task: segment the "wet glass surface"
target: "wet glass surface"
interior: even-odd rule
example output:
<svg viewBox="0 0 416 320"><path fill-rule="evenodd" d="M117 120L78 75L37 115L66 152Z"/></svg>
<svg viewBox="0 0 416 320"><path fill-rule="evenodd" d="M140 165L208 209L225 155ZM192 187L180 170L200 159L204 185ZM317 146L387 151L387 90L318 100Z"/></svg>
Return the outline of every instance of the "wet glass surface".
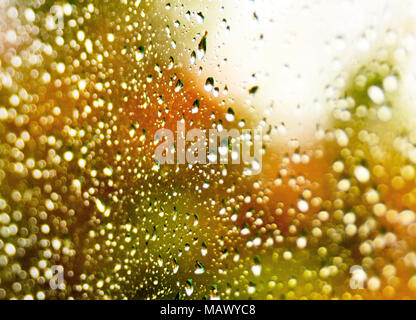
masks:
<svg viewBox="0 0 416 320"><path fill-rule="evenodd" d="M404 0L328 1L214 0L210 1L80 0L66 1L40 0L26 1L0 0L0 299L416 299L416 30L416 1Z"/></svg>

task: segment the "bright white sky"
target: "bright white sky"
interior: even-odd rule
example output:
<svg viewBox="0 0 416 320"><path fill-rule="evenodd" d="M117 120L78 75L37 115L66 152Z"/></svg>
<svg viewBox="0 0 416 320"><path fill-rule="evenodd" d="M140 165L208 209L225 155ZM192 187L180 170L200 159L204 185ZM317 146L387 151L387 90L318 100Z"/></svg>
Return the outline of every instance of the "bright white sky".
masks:
<svg viewBox="0 0 416 320"><path fill-rule="evenodd" d="M324 99L335 92L325 89L327 85L338 83L334 80L340 75L348 75L360 64L381 54L380 47L399 46L404 48L406 58L402 60L406 91L416 101L415 63L416 59L416 0L297 0L243 0L239 1L229 0L195 1L187 0L184 11L202 12L205 17L205 23L191 27L197 32L208 31L208 52L200 64L204 69L199 77L201 89L206 78L212 76L217 83L226 84L229 89L229 94L236 102L233 107L238 115L238 108L247 108L254 105L254 111L260 115L273 103L274 107L269 117L274 124L286 123L287 133L283 140L298 138L303 145L313 142L313 134L317 124L328 126L327 120L329 112ZM172 19L187 22L182 15L183 11L174 9L170 12ZM260 87L253 100L249 101L248 89L255 85ZM196 46L188 40L194 32L187 32L184 40L188 48ZM185 56L183 64L189 64L189 56ZM228 23L220 23L224 17ZM230 26L230 32L226 31L226 26ZM183 40L176 37L178 44ZM258 19L254 19L254 11Z"/></svg>

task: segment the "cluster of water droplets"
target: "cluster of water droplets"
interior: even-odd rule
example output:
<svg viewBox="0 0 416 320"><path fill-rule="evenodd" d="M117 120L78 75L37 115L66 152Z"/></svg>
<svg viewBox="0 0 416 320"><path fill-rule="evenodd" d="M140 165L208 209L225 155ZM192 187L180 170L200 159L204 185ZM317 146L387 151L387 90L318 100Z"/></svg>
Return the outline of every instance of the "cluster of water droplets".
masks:
<svg viewBox="0 0 416 320"><path fill-rule="evenodd" d="M269 108L261 118L250 107L253 98L261 88L254 83L247 86L247 101L241 103L229 96L227 86L210 76L200 79L211 35L204 30L205 14L170 2L156 10L151 1L23 1L4 0L0 7L0 299L145 299L168 298L210 299L261 298L275 299L320 298L414 297L416 290L415 216L416 134L411 124L402 131L403 114L400 101L401 71L391 62L403 52L396 50L379 59L363 63L363 67L353 71L334 97L327 101L332 111L330 129L316 128L317 145L304 149L297 139L291 139L282 155L273 152L273 136L288 134L284 123L273 126ZM198 165L159 165L153 157L155 132L162 128L175 129L179 120L189 127L225 129L234 128L263 128L263 171L258 177L244 174L245 166L220 164ZM57 265L63 267L64 288L54 289L49 285ZM362 270L363 289L351 288L352 266ZM177 40L180 34L192 34L191 44L185 51ZM173 9L183 13L180 20L166 18ZM226 30L227 21L221 18Z"/></svg>

